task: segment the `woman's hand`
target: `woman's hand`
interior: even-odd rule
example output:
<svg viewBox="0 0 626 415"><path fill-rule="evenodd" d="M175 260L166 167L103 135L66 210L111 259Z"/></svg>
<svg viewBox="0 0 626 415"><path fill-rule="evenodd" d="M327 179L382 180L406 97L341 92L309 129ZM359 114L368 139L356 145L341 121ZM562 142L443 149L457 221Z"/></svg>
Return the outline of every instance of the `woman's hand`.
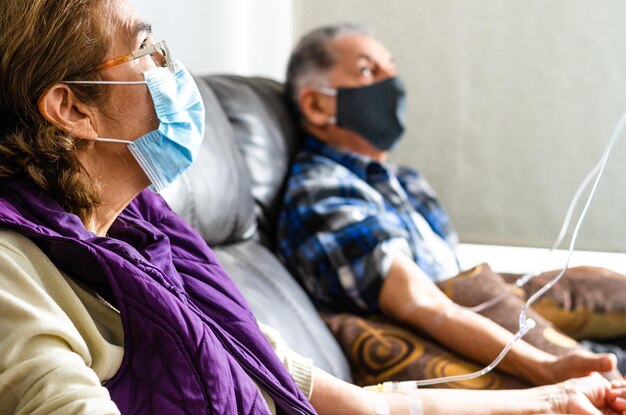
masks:
<svg viewBox="0 0 626 415"><path fill-rule="evenodd" d="M563 400L557 407L560 413L587 415L616 414L626 414L626 381L622 380L610 382L599 375L595 374L587 377L569 380L559 384L564 393Z"/></svg>

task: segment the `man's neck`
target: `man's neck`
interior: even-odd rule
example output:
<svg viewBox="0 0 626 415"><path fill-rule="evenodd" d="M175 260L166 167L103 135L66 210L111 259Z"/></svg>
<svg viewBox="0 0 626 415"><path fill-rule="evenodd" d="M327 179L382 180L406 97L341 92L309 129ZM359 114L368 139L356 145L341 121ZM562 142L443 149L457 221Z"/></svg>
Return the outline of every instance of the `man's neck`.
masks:
<svg viewBox="0 0 626 415"><path fill-rule="evenodd" d="M332 125L327 125L323 127L318 127L307 123L305 126L305 131L328 144L350 152L360 154L382 163L386 161L388 156L388 152L382 151L372 146L369 142L359 135L346 129Z"/></svg>

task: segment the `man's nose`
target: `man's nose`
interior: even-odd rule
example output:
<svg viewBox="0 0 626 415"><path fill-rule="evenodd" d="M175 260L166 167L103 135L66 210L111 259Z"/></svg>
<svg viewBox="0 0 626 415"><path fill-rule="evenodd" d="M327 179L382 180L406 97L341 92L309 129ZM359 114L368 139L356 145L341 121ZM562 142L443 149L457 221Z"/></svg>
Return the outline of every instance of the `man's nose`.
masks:
<svg viewBox="0 0 626 415"><path fill-rule="evenodd" d="M381 64L379 67L378 76L378 80L382 80L393 77L397 75L397 71L395 65L391 64Z"/></svg>

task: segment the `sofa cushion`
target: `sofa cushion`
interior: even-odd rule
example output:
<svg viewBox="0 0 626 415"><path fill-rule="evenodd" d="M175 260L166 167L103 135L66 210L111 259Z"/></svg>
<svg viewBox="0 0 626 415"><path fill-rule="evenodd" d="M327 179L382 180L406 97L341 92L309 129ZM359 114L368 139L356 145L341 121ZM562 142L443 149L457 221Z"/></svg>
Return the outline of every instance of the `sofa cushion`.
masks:
<svg viewBox="0 0 626 415"><path fill-rule="evenodd" d="M487 264L481 264L450 279L437 283L438 287L457 304L467 307L474 307L496 297L501 293L511 289L500 274L494 273ZM523 339L534 346L553 355L560 355L581 347L578 343L554 327L552 323L543 318L531 308L527 315L535 321L535 327L524 335ZM519 328L519 314L524 305L524 300L518 296L520 290L518 289L497 303L479 313L492 320L513 333L517 332Z"/></svg>
<svg viewBox="0 0 626 415"><path fill-rule="evenodd" d="M313 359L316 366L346 381L351 381L349 366L337 342L323 322L305 293L274 255L257 241L251 240L232 245L218 247L214 249L220 262L242 292L258 320L278 330L289 347L303 356Z"/></svg>
<svg viewBox="0 0 626 415"><path fill-rule="evenodd" d="M251 78L236 76L210 76L203 79L211 86L218 98L234 130L234 135L251 178L251 191L254 198L257 221L261 239L267 246L273 247L275 240L275 225L282 200L283 189L286 179L291 159L297 149L299 135L294 116L290 111L284 97L282 84L265 78Z"/></svg>
<svg viewBox="0 0 626 415"><path fill-rule="evenodd" d="M208 83L201 79L196 79L206 110L206 130L201 148L196 161L188 170L163 192L163 195L173 209L196 229L211 246L245 240L254 235L256 231L256 221L254 213L254 204L250 190L250 178L242 159L234 138L234 131L217 98Z"/></svg>
<svg viewBox="0 0 626 415"><path fill-rule="evenodd" d="M533 304L533 309L552 322L560 329L572 337L578 339L610 340L626 335L626 303L623 298L626 294L623 288L626 276L603 268L591 267L575 267L567 269L561 280ZM523 287L524 297L528 298L540 289L561 272L556 270L543 273L534 278ZM505 281L513 282L520 276L513 274L502 274Z"/></svg>

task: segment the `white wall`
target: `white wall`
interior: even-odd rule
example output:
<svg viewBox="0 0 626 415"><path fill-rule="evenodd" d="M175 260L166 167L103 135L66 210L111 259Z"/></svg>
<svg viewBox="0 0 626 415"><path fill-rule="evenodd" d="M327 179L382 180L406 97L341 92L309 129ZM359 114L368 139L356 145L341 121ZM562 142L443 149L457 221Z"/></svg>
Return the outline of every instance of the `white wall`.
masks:
<svg viewBox="0 0 626 415"><path fill-rule="evenodd" d="M449 209L464 241L542 246L549 245L556 236L566 208L578 184L597 159L626 103L626 2L617 0L375 0L152 0L133 0L136 7L153 25L156 38L167 40L174 54L197 74L221 72L267 76L283 80L284 67L294 39L315 26L342 21L357 21L371 26L395 54L410 95L409 131L394 159L419 168L430 180ZM586 249L625 251L626 237L626 142L617 146L587 222L581 231L580 247Z"/></svg>
<svg viewBox="0 0 626 415"><path fill-rule="evenodd" d="M294 12L296 37L318 25L346 21L355 21L369 25L394 53L409 92L409 129L406 138L394 156L397 161L417 167L427 176L449 209L464 241L542 246L549 246L556 237L568 203L579 183L598 158L626 104L626 2L618 0L391 0L384 2L369 0L297 0ZM626 137L616 148L586 223L581 232L579 247L583 249L625 251L626 237Z"/></svg>
<svg viewBox="0 0 626 415"><path fill-rule="evenodd" d="M235 73L245 75L262 75L277 79L284 79L284 69L292 43L292 0L130 0L143 17L153 25L153 31L157 40L165 39L173 55L181 60L195 74L215 73Z"/></svg>

